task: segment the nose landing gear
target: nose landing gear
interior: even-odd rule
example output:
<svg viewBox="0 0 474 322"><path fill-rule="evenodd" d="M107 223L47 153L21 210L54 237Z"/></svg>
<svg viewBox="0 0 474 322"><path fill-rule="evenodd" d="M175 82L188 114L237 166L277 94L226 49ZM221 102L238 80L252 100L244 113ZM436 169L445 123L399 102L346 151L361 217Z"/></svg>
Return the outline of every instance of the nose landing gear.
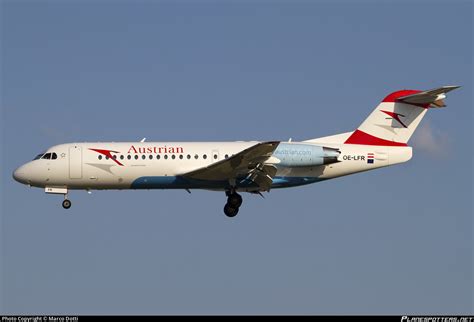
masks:
<svg viewBox="0 0 474 322"><path fill-rule="evenodd" d="M64 209L68 209L70 208L72 203L71 202L68 198L67 192L65 195L64 193L64 199L62 203L62 205Z"/></svg>
<svg viewBox="0 0 474 322"><path fill-rule="evenodd" d="M72 201L68 200L68 189L66 188L49 187L45 187L45 192L49 194L62 194L64 197L64 199L62 203L62 207L65 209L69 209L71 206L71 202Z"/></svg>
<svg viewBox="0 0 474 322"><path fill-rule="evenodd" d="M234 217L238 214L239 208L241 205L243 201L241 195L234 191L227 191L226 194L228 198L227 197L227 202L225 206L224 207L224 212L226 216L230 217Z"/></svg>
<svg viewBox="0 0 474 322"><path fill-rule="evenodd" d="M71 201L67 199L64 199L64 201L62 203L63 208L65 209L69 209L71 206Z"/></svg>

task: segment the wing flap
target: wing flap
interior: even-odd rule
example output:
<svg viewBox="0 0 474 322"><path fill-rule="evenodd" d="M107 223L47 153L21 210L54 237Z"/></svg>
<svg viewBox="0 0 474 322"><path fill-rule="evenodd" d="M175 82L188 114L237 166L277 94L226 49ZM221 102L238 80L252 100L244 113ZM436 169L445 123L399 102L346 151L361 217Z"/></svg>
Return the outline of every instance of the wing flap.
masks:
<svg viewBox="0 0 474 322"><path fill-rule="evenodd" d="M270 188L273 181L271 177L269 175L262 173L252 173L249 178L252 181L258 185L261 189L261 190L268 191Z"/></svg>
<svg viewBox="0 0 474 322"><path fill-rule="evenodd" d="M277 169L274 165L264 164L258 164L255 168L250 171L248 178L259 186L261 190L269 191L271 186L273 182L272 178L276 175Z"/></svg>

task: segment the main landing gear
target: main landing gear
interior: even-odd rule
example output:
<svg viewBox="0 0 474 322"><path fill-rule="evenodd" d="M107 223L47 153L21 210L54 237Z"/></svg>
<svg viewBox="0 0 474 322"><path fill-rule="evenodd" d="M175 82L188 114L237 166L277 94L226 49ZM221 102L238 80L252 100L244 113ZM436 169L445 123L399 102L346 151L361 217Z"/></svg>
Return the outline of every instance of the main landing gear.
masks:
<svg viewBox="0 0 474 322"><path fill-rule="evenodd" d="M224 212L226 216L230 217L234 217L238 214L239 208L241 205L243 200L241 196L241 195L234 191L233 192L229 191L226 192L227 198L227 202L225 206L224 207Z"/></svg>

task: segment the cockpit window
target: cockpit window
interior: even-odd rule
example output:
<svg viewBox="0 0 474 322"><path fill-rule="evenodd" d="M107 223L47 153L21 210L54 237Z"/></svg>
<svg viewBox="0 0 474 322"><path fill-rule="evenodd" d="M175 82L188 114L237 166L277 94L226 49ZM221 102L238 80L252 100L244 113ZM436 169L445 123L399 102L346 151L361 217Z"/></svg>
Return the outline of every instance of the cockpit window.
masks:
<svg viewBox="0 0 474 322"><path fill-rule="evenodd" d="M58 156L56 153L52 152L53 153L47 153L43 152L39 154L32 160L45 159L50 159L55 160L59 157Z"/></svg>
<svg viewBox="0 0 474 322"><path fill-rule="evenodd" d="M44 152L43 152L39 154L32 160L37 160L41 158L44 154Z"/></svg>
<svg viewBox="0 0 474 322"><path fill-rule="evenodd" d="M44 154L44 152L39 154L33 160L43 159L48 160L55 160L59 157L58 156L55 152L52 152Z"/></svg>

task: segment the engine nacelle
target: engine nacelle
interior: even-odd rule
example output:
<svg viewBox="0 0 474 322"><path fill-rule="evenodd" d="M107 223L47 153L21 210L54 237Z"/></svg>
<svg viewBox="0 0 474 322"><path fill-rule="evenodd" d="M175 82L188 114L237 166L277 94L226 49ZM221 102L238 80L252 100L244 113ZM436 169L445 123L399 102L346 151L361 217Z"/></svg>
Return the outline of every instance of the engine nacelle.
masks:
<svg viewBox="0 0 474 322"><path fill-rule="evenodd" d="M287 143L281 142L273 154L273 157L279 160L279 162L275 162L278 166L295 167L305 167L325 165L337 162L340 151L337 149L319 146L311 144L295 143Z"/></svg>

